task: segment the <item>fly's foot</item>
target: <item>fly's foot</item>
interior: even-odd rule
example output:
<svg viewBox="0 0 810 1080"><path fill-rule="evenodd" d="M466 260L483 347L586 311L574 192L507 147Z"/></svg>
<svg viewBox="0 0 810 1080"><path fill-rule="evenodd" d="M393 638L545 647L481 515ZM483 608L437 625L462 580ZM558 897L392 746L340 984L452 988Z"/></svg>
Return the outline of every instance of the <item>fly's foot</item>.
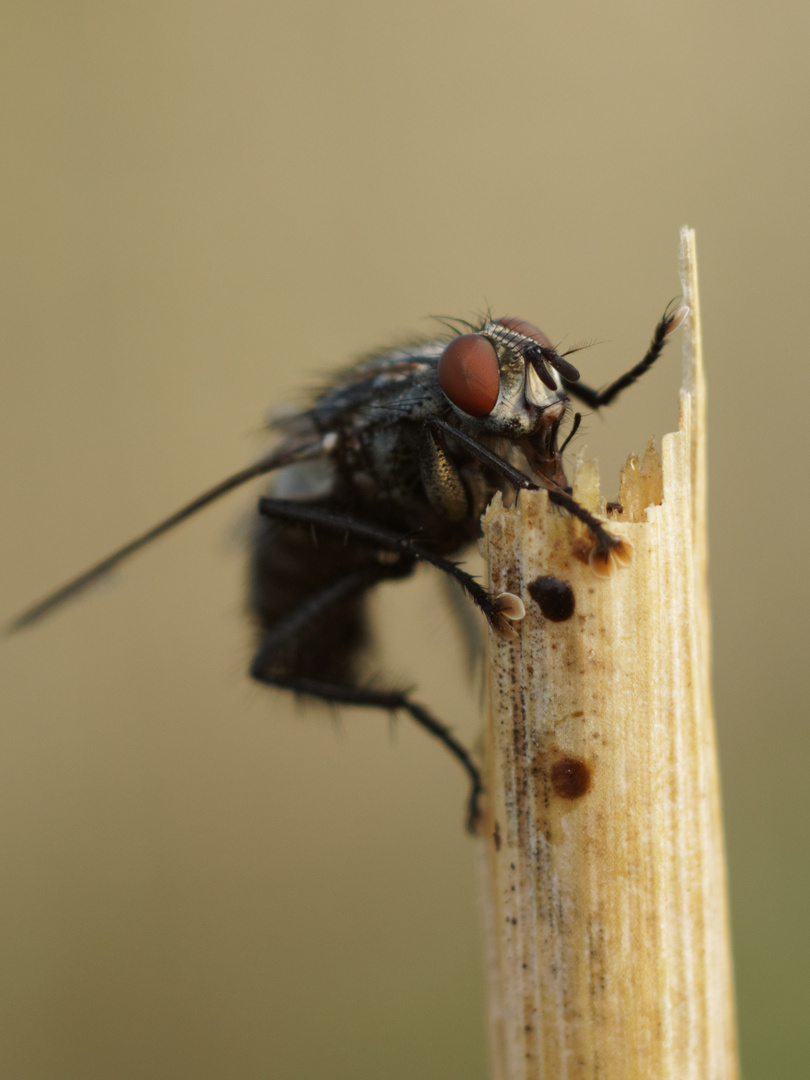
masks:
<svg viewBox="0 0 810 1080"><path fill-rule="evenodd" d="M483 819L483 813L479 804L479 798L481 791L475 793L471 796L468 804L465 825L467 832L472 836L476 837L481 835L481 827Z"/></svg>
<svg viewBox="0 0 810 1080"><path fill-rule="evenodd" d="M503 638L507 640L517 640L518 634L512 623L521 621L525 617L526 611L525 606L520 598L513 593L505 592L493 598L490 612L488 616L490 624L495 631Z"/></svg>
<svg viewBox="0 0 810 1080"><path fill-rule="evenodd" d="M589 554L589 563L594 573L601 578L610 578L617 568L627 568L634 557L634 549L632 544L625 539L605 533L608 543L601 540L596 543Z"/></svg>

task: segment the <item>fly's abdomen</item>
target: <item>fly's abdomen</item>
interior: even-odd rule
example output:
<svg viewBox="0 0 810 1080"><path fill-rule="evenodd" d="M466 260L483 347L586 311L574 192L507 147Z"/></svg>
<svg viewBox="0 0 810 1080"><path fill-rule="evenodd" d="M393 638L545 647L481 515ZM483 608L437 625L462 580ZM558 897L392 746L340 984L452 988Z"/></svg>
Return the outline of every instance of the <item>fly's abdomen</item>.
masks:
<svg viewBox="0 0 810 1080"><path fill-rule="evenodd" d="M354 569L374 558L374 551L319 532L316 543L309 528L269 521L261 523L255 540L250 564L249 607L260 630L260 652L264 657L262 674L274 678L298 676L343 683L355 683L360 675L359 661L370 640L364 589L353 590L336 601L330 598L338 595Z"/></svg>

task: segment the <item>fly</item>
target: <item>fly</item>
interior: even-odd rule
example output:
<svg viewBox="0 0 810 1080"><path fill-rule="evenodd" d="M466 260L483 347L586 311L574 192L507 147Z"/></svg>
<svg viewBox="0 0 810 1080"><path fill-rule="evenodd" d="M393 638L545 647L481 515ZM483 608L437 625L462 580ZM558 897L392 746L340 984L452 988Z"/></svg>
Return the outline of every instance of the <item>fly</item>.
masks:
<svg viewBox="0 0 810 1080"><path fill-rule="evenodd" d="M406 691L380 688L363 680L361 664L370 644L366 597L377 583L409 577L419 563L430 563L456 581L499 635L514 639L523 606L512 594L493 595L452 559L480 536L480 517L496 491L546 488L551 502L584 523L592 537L591 566L603 576L632 556L629 546L573 499L561 456L582 419L575 412L567 437L560 444L560 432L574 397L594 410L608 404L656 363L669 334L680 324L689 309L670 305L657 325L644 359L601 391L580 383L578 370L535 325L512 317L448 323L450 338L396 348L368 357L342 373L304 409L272 423L280 439L273 450L253 465L230 476L19 615L6 629L12 633L37 622L137 551L223 495L257 476L276 473L270 495L260 499L249 564L249 609L257 630L257 648L249 673L259 682L329 702L406 714L446 746L468 776L467 826L475 832L482 789L479 767L454 734Z"/></svg>

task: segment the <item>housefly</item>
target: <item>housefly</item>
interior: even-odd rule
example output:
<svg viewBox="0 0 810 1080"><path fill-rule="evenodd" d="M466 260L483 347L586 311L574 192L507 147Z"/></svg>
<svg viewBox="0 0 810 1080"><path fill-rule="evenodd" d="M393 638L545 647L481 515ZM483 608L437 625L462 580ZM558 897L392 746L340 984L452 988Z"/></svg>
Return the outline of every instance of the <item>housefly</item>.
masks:
<svg viewBox="0 0 810 1080"><path fill-rule="evenodd" d="M364 680L360 666L370 644L366 600L377 583L408 577L419 563L430 563L456 581L499 636L516 637L513 623L523 615L522 603L510 594L493 595L452 559L479 537L481 515L496 491L546 488L551 503L582 521L592 537L591 564L600 575L630 558L630 548L573 499L561 457L581 419L575 412L564 441L559 438L575 397L593 410L608 404L656 363L668 335L681 323L688 309L670 305L657 325L644 359L601 391L582 384L577 369L537 327L519 318L485 318L476 324L449 320L445 338L391 349L366 358L339 374L307 407L272 422L279 441L268 455L212 488L19 615L7 628L15 632L38 621L131 555L229 491L260 475L275 473L270 495L260 499L249 564L249 609L257 630L257 648L249 673L260 682L331 703L370 707L396 714L405 713L446 746L466 771L470 786L467 808L467 826L475 832L482 786L478 765L454 734L406 691L384 688Z"/></svg>

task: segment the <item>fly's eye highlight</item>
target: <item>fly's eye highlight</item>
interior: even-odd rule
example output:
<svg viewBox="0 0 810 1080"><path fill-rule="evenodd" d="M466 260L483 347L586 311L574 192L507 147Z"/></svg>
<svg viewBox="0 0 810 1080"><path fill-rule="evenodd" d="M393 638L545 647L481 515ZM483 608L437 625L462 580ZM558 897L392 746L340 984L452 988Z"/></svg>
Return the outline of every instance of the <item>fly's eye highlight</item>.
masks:
<svg viewBox="0 0 810 1080"><path fill-rule="evenodd" d="M499 368L497 355L491 342L479 334L467 334L454 339L445 349L438 362L438 380L441 388L451 403L467 415L481 418L489 415L495 407L499 392Z"/></svg>

